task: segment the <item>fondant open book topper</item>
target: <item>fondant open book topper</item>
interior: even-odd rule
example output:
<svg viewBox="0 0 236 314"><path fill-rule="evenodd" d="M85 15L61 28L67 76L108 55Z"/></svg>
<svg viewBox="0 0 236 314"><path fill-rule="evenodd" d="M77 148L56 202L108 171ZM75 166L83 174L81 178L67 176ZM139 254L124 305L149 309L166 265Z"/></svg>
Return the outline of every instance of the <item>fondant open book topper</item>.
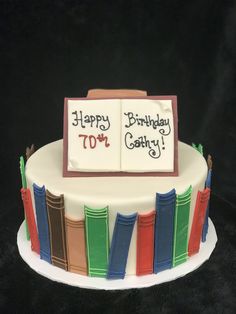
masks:
<svg viewBox="0 0 236 314"><path fill-rule="evenodd" d="M178 166L177 101L176 96L147 96L146 92L133 90L90 90L86 98L65 98L64 109L64 133L63 172L63 176L174 176L178 175Z"/></svg>

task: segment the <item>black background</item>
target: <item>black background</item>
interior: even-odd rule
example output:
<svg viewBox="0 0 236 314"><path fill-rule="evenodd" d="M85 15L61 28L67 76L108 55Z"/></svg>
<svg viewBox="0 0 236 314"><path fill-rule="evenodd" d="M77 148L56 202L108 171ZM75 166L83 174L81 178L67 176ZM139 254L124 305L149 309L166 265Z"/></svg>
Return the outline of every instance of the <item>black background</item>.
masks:
<svg viewBox="0 0 236 314"><path fill-rule="evenodd" d="M235 183L236 149L236 2L210 0L190 1L61 1L33 1L0 0L0 22L1 128L1 168L0 257L0 308L5 313L75 313L212 313L234 313L236 309L235 273L236 263L235 243L236 189ZM36 148L63 137L63 98L86 96L87 90L93 88L131 88L147 90L149 95L178 94L179 139L187 143L203 143L205 156L210 152L213 157L213 191L211 215L216 227L219 239L217 247L210 260L196 272L174 282L146 289L117 292L89 291L53 283L30 270L19 257L15 241L18 228L23 218L23 212L20 197L19 155L24 154L25 147L35 142Z"/></svg>

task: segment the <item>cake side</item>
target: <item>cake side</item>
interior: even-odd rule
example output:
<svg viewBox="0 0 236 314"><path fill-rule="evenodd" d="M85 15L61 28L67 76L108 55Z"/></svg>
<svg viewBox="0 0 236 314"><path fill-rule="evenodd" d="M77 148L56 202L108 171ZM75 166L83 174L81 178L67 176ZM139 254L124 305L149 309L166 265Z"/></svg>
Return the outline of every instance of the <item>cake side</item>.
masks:
<svg viewBox="0 0 236 314"><path fill-rule="evenodd" d="M109 237L111 242L117 214L130 215L135 213L142 214L151 212L155 207L156 193L166 193L175 187L177 195L183 193L190 185L192 186L191 201L189 214L188 239L190 234L196 200L198 191L203 191L207 175L207 166L204 158L195 150L191 147L183 143L179 142L179 177L117 177L95 178L64 178L61 176L62 162L62 140L48 144L43 147L30 157L26 166L26 173L27 185L31 191L34 207L35 208L33 185L44 186L52 193L56 195L64 194L64 200L65 214L66 218L74 221L84 219L84 205L93 208L100 208L109 207ZM133 229L128 255L126 270L126 274L136 274L136 261L137 249L136 245L137 233L137 221Z"/></svg>

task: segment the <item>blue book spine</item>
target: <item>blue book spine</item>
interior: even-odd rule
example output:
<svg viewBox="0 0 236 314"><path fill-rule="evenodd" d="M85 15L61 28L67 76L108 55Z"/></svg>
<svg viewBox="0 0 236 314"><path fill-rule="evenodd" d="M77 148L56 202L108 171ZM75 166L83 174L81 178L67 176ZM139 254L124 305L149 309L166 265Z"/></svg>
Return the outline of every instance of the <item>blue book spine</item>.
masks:
<svg viewBox="0 0 236 314"><path fill-rule="evenodd" d="M122 215L118 213L116 219L111 245L109 260L109 264L108 268L107 279L122 279L125 277L125 273L128 255L130 243L132 235L135 222L137 217L137 213L130 215Z"/></svg>
<svg viewBox="0 0 236 314"><path fill-rule="evenodd" d="M156 193L156 216L155 235L154 258L154 273L160 272L164 270L172 268L173 248L174 219L176 202L176 192L174 188L172 190L164 194Z"/></svg>
<svg viewBox="0 0 236 314"><path fill-rule="evenodd" d="M202 242L205 242L206 241L206 237L208 232L208 225L209 211L210 197L208 203L207 207L206 214L203 227L202 234ZM206 189L207 187L211 189L212 170L213 169L209 169L208 172L207 178L205 184Z"/></svg>
<svg viewBox="0 0 236 314"><path fill-rule="evenodd" d="M35 202L35 206L37 222L38 230L40 245L40 258L48 262L49 263L51 263L51 259L50 238L47 212L46 201L46 195L45 188L44 186L40 187L35 184L33 184Z"/></svg>

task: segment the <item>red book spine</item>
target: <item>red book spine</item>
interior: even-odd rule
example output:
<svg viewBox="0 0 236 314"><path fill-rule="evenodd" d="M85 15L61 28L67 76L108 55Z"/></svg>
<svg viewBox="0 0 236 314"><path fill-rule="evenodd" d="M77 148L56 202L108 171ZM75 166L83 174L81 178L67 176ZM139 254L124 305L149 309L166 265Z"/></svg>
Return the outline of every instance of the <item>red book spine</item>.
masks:
<svg viewBox="0 0 236 314"><path fill-rule="evenodd" d="M37 229L33 208L30 189L26 188L22 188L21 190L21 194L22 198L28 226L30 235L31 243L31 249L38 254L40 253L40 247Z"/></svg>
<svg viewBox="0 0 236 314"><path fill-rule="evenodd" d="M139 277L141 275L152 274L153 272L154 246L155 219L155 216L156 212L154 209L153 211L147 214L138 215L137 234L137 256L136 269L136 273Z"/></svg>
<svg viewBox="0 0 236 314"><path fill-rule="evenodd" d="M210 190L209 188L205 188L202 192L198 191L197 199L196 201L193 220L192 225L189 241L188 248L188 255L191 256L198 253L199 252L201 237L204 222L209 198L210 196Z"/></svg>

